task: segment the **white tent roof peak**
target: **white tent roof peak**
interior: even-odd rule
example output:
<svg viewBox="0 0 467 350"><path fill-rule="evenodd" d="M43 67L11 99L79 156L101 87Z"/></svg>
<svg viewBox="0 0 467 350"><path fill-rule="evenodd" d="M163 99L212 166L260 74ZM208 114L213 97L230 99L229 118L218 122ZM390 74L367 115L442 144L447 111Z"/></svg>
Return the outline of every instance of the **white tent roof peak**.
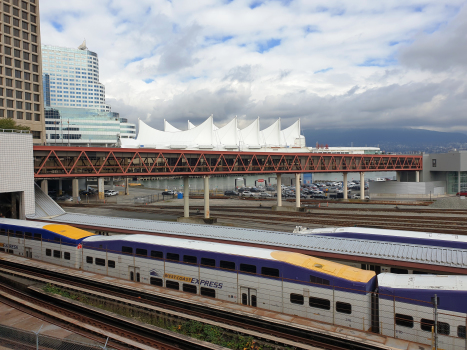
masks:
<svg viewBox="0 0 467 350"><path fill-rule="evenodd" d="M176 128L168 122L166 121L168 120L164 119L164 131L169 132L180 132L181 130L177 128Z"/></svg>

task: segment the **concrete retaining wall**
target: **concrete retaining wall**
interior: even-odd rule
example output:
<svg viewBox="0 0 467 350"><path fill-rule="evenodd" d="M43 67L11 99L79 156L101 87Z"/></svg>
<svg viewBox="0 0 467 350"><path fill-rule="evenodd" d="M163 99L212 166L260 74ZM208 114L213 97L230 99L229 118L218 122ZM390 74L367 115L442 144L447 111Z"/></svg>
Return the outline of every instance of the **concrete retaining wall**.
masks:
<svg viewBox="0 0 467 350"><path fill-rule="evenodd" d="M406 182L388 181L386 182L370 182L369 187L370 196L372 199L380 197L403 198L434 198L446 196L446 185L444 181L421 182Z"/></svg>

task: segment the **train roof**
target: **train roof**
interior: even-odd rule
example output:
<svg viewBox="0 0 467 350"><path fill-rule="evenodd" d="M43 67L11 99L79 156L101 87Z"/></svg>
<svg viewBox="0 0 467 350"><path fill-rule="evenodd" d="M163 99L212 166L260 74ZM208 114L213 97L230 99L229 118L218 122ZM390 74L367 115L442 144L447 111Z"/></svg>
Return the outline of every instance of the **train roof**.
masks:
<svg viewBox="0 0 467 350"><path fill-rule="evenodd" d="M359 233L367 235L381 236L421 238L420 239L436 240L458 242L462 242L467 243L467 236L461 235L456 235L440 233L423 232L413 231L397 230L381 229L357 227L331 227L327 228L307 229L301 230L297 230L296 233L308 235L316 235L338 233Z"/></svg>
<svg viewBox="0 0 467 350"><path fill-rule="evenodd" d="M367 271L341 264L298 253L279 251L265 248L249 247L244 246L240 247L232 244L211 242L159 236L154 236L139 234L133 235L99 236L97 235L83 239L83 243L115 242L119 241L146 244L155 244L164 246L173 247L233 255L272 260L283 262L336 277L337 277L355 282L368 283L375 275L374 271Z"/></svg>
<svg viewBox="0 0 467 350"><path fill-rule="evenodd" d="M53 224L41 222L33 221L21 220L4 218L0 218L0 224L12 225L17 226L39 229L43 229L65 237L70 239L77 240L90 236L93 236L94 234L84 230L67 225L59 224Z"/></svg>
<svg viewBox="0 0 467 350"><path fill-rule="evenodd" d="M467 276L443 275L417 275L385 273L382 273L377 276L379 286L392 289L410 289L433 290L467 291Z"/></svg>

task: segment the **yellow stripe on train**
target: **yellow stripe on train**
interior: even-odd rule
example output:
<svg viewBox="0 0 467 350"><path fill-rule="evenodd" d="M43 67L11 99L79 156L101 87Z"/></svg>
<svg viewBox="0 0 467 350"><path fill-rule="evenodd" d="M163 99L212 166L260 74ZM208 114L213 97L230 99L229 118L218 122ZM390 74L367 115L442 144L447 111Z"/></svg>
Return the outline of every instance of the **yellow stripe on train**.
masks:
<svg viewBox="0 0 467 350"><path fill-rule="evenodd" d="M66 237L72 239L80 239L91 236L95 235L87 231L83 230L67 225L53 224L49 224L51 225L46 225L42 228L50 231Z"/></svg>
<svg viewBox="0 0 467 350"><path fill-rule="evenodd" d="M275 251L270 254L274 259L319 272L352 281L366 283L376 276L374 271L364 270L341 264L298 253L279 251Z"/></svg>

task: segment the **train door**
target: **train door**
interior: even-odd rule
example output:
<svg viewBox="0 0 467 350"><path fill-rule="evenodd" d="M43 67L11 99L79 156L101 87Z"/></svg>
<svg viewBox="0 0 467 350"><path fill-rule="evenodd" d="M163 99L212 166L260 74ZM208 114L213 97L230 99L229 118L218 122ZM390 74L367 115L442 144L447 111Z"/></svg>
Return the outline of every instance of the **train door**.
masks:
<svg viewBox="0 0 467 350"><path fill-rule="evenodd" d="M26 258L32 258L32 248L25 247L24 250L24 254Z"/></svg>
<svg viewBox="0 0 467 350"><path fill-rule="evenodd" d="M240 287L241 297L241 302L243 305L247 305L255 307L257 306L257 293L256 289L254 289L246 287Z"/></svg>
<svg viewBox="0 0 467 350"><path fill-rule="evenodd" d="M140 268L132 266L129 266L129 279L132 281L140 282Z"/></svg>

